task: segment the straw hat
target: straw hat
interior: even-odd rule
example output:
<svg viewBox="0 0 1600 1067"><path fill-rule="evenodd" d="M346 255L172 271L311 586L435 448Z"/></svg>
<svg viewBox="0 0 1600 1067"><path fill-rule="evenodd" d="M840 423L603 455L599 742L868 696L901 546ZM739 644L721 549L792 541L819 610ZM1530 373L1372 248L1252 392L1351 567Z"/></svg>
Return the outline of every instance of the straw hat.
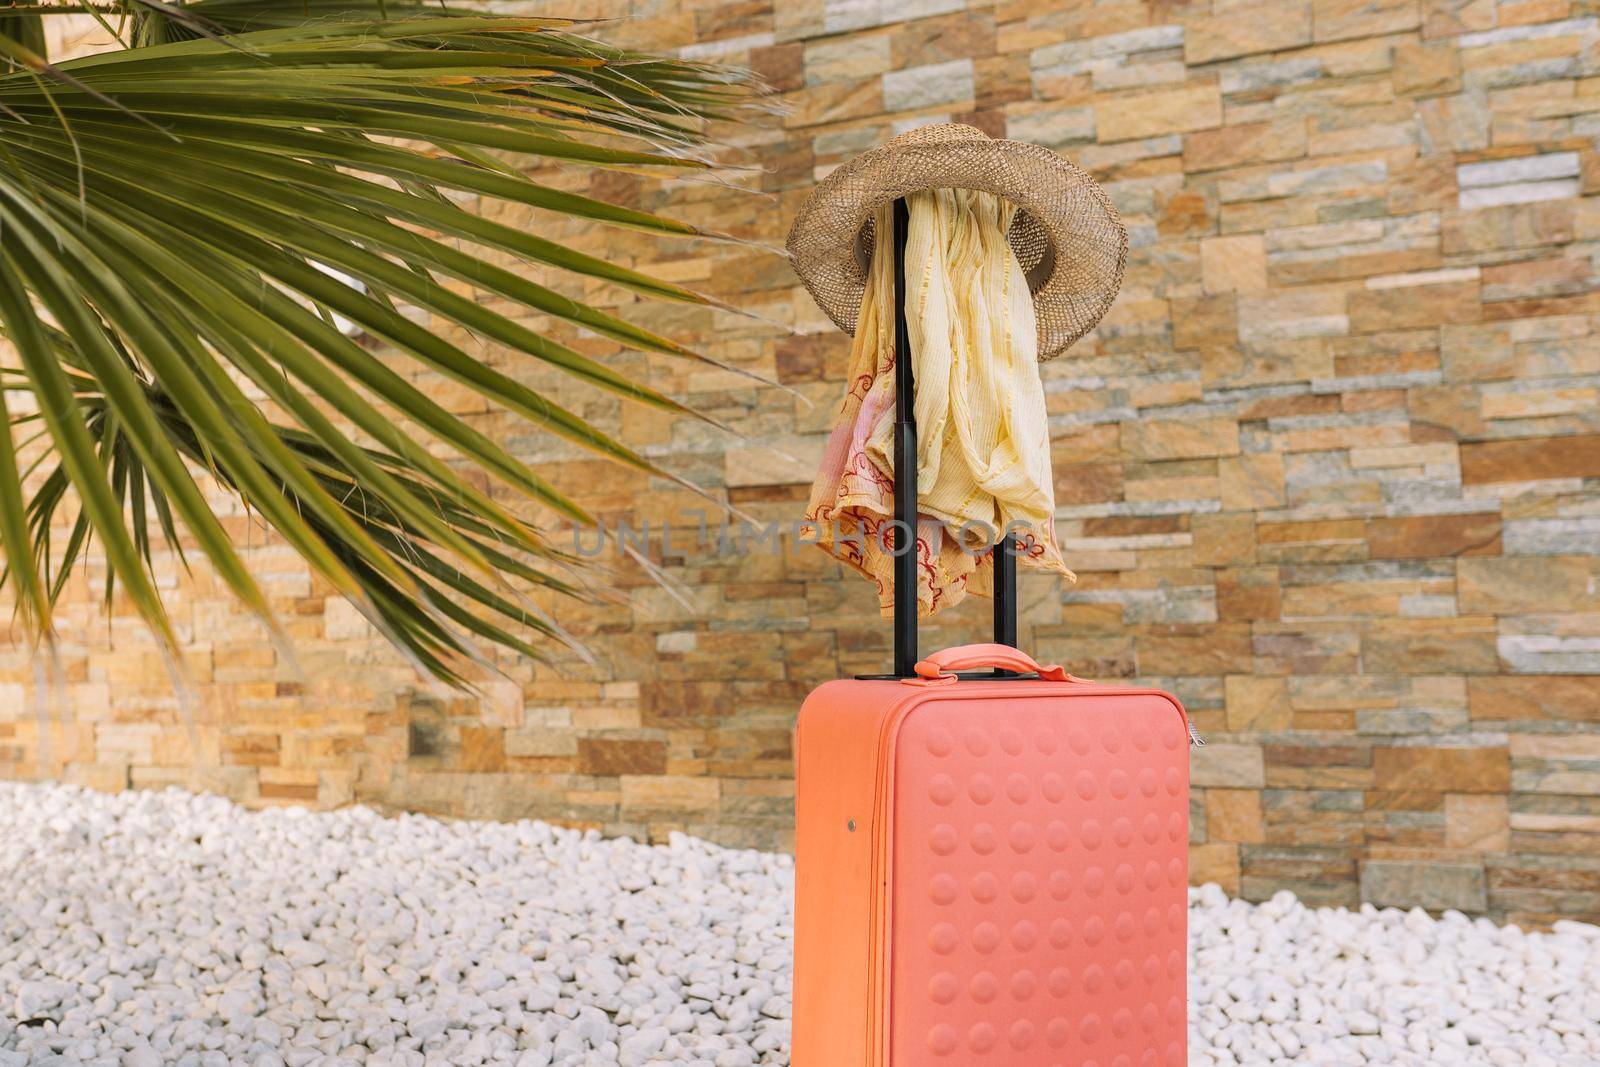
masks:
<svg viewBox="0 0 1600 1067"><path fill-rule="evenodd" d="M1095 325L1113 302L1121 282L1127 250L1126 231L1105 191L1074 163L1042 147L1012 140L991 139L982 130L962 124L944 123L916 128L856 157L824 178L800 209L786 244L795 269L824 312L847 334L854 334L871 258L873 217L879 207L905 195L932 188L966 188L1000 195L1019 207L1007 236L1028 281L1037 314L1039 360L1055 358Z"/></svg>

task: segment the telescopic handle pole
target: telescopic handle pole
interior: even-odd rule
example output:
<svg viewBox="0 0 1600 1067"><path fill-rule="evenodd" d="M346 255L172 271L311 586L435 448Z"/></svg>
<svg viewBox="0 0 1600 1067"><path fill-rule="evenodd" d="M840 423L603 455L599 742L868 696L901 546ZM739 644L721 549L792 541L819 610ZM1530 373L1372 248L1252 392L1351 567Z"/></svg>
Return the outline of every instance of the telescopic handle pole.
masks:
<svg viewBox="0 0 1600 1067"><path fill-rule="evenodd" d="M894 440L895 462L895 492L894 625L894 674L899 677L912 677L918 657L918 617L916 533L918 492L917 477L917 432L914 413L914 381L907 320L905 254L909 224L909 209L902 197L893 204L894 293L894 340L896 412Z"/></svg>
<svg viewBox="0 0 1600 1067"><path fill-rule="evenodd" d="M893 204L894 300L894 336L896 407L894 442L895 481L894 610L894 676L913 677L918 656L918 616L916 539L918 506L917 463L917 433L914 411L915 388L906 311L907 295L905 256L909 225L909 208L903 197ZM993 568L994 598L993 625L994 643L1017 648L1016 569L1013 538L1006 536L994 547Z"/></svg>

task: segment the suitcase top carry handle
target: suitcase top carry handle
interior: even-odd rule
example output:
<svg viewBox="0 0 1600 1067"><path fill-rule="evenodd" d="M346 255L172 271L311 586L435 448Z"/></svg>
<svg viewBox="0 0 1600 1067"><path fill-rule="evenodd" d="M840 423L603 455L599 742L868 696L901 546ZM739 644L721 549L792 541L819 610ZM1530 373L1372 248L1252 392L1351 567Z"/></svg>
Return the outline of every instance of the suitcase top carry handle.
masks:
<svg viewBox="0 0 1600 1067"><path fill-rule="evenodd" d="M953 681L957 679L956 671L986 668L996 668L1020 673L1035 674L1042 680L1061 681L1078 681L1059 665L1040 665L1027 654L1016 648L996 643L980 643L953 647L933 654L915 664L915 672L919 680L935 682Z"/></svg>
<svg viewBox="0 0 1600 1067"><path fill-rule="evenodd" d="M909 227L909 207L903 197L893 204L894 299L894 347L896 394L896 416L893 439L895 479L894 505L896 525L893 576L894 677L911 678L918 672L918 612L916 535L918 510L917 459L917 433L914 414L915 389L906 308L905 254ZM1018 645L1015 539L1004 535L993 548L993 646L965 646L973 648ZM1027 671L1037 669L1029 658ZM995 667L1004 669L1010 666L994 663Z"/></svg>

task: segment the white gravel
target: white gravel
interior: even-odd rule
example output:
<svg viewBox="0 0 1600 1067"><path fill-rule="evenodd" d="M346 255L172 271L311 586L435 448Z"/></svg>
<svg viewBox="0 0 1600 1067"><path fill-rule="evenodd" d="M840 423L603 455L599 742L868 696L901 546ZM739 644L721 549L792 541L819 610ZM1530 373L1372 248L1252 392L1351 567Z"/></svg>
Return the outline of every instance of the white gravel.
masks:
<svg viewBox="0 0 1600 1067"><path fill-rule="evenodd" d="M383 818L368 810L247 812L222 800L170 791L109 796L62 786L0 784L0 1067L26 1063L198 1067L377 1064L748 1067L788 1063L791 860L782 856L718 848L686 837L652 848L536 824L448 823L417 816ZM1286 893L1260 906L1234 900L1213 886L1191 892L1191 1065L1307 1063L1590 1067L1600 1063L1600 928L1563 922L1552 933L1527 933L1454 914L1304 908Z"/></svg>
<svg viewBox="0 0 1600 1067"><path fill-rule="evenodd" d="M1190 1065L1286 1063L1532 1067L1593 1067L1600 1064L1600 926L1560 921L1550 933L1530 932L1449 911L1437 920L1420 910L1307 908L1286 891L1259 905L1229 899L1216 884L1190 891Z"/></svg>

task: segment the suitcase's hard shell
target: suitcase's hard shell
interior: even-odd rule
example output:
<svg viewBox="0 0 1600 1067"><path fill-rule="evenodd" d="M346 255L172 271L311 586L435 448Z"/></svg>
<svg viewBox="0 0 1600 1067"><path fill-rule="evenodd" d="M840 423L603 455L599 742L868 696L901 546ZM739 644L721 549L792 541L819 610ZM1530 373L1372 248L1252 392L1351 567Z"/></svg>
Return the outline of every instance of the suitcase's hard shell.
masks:
<svg viewBox="0 0 1600 1067"><path fill-rule="evenodd" d="M831 681L811 693L797 725L797 909L792 1061L797 1067L926 1067L982 1064L1051 1067L1181 1067L1186 1061L1186 916L1189 730L1181 705L1165 692L1090 684L998 644L948 650L918 664L919 679ZM953 678L946 670L981 666L1038 672L1030 678Z"/></svg>

